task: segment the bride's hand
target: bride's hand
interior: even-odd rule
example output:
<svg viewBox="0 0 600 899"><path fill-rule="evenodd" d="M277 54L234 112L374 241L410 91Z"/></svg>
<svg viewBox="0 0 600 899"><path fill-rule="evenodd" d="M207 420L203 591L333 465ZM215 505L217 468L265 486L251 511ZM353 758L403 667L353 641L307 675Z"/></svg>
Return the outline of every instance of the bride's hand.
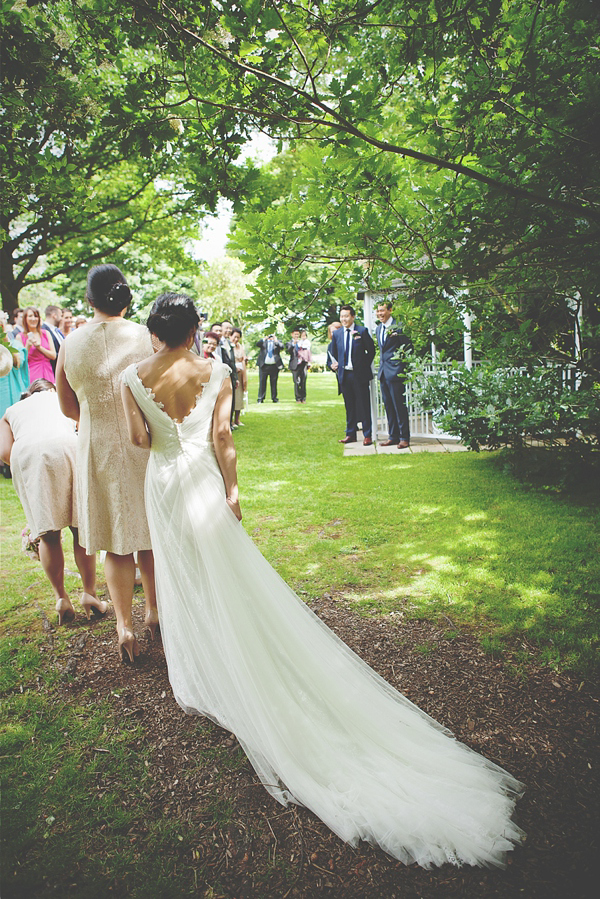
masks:
<svg viewBox="0 0 600 899"><path fill-rule="evenodd" d="M239 502L239 500L235 501L228 497L226 501L228 505L235 515L240 522L242 519L242 514Z"/></svg>

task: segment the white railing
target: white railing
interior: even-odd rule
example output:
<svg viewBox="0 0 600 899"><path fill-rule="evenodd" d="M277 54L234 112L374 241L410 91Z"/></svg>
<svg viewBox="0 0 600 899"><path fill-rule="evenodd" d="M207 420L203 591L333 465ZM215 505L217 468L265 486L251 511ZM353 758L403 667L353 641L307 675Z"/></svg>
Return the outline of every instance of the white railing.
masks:
<svg viewBox="0 0 600 899"><path fill-rule="evenodd" d="M431 410L423 408L419 400L418 394L411 383L407 380L406 387L406 399L409 415L409 425L411 437L451 440L460 440L456 436L447 434L435 425ZM380 382L376 375L371 383L372 411L373 418L377 423L376 431L378 440L388 436L387 418L380 387ZM425 378L429 374L437 373L446 370L451 366L447 363L432 363L424 369Z"/></svg>

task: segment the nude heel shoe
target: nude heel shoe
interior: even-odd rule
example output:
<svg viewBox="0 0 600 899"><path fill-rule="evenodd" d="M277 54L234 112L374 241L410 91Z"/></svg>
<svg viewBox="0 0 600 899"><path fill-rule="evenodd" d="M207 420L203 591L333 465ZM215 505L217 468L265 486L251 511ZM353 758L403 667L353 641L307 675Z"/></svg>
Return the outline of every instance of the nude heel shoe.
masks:
<svg viewBox="0 0 600 899"><path fill-rule="evenodd" d="M58 625L60 626L74 620L75 618L75 611L69 599L65 598L59 598L56 603L55 610L58 615Z"/></svg>
<svg viewBox="0 0 600 899"><path fill-rule="evenodd" d="M129 628L124 628L120 631L118 640L120 660L124 662L128 659L131 664L135 664L135 658L139 653L138 645L134 634Z"/></svg>
<svg viewBox="0 0 600 899"><path fill-rule="evenodd" d="M95 618L101 618L106 615L108 608L108 602L100 600L91 594L83 593L80 599L80 603L85 614L88 620L89 621L92 616Z"/></svg>
<svg viewBox="0 0 600 899"><path fill-rule="evenodd" d="M151 609L146 612L144 623L144 628L148 630L150 633L151 640L154 641L156 633L159 628L159 621L157 609Z"/></svg>

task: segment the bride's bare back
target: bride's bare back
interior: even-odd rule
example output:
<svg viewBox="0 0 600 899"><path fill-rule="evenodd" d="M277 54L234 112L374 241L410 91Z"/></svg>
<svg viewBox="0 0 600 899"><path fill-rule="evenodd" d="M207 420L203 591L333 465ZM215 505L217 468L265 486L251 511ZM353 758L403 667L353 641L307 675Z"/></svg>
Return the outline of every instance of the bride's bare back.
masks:
<svg viewBox="0 0 600 899"><path fill-rule="evenodd" d="M213 362L198 357L190 351L183 350L180 355L158 353L138 364L138 374L145 387L152 391L155 399L175 422L181 423L195 407L197 400L210 378Z"/></svg>

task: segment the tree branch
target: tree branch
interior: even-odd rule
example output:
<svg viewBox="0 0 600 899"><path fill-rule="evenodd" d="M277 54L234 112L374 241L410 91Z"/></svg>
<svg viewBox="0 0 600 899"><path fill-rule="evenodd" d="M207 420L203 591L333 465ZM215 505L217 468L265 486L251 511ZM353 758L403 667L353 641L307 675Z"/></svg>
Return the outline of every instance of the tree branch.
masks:
<svg viewBox="0 0 600 899"><path fill-rule="evenodd" d="M449 170L511 196L595 221L600 221L600 211L584 203L576 203L547 196L491 177L473 168L403 146L399 146L371 136L367 134L317 96L313 96L303 89L283 80L277 76L233 57L223 50L215 46L178 20L176 12L163 3L163 8L169 12L168 24L171 29L175 20L182 35L203 48L229 66L243 73L251 75L280 89L293 94L305 101L310 108L321 111L326 117L317 121L328 129L344 132L378 149L425 163L443 169Z"/></svg>

